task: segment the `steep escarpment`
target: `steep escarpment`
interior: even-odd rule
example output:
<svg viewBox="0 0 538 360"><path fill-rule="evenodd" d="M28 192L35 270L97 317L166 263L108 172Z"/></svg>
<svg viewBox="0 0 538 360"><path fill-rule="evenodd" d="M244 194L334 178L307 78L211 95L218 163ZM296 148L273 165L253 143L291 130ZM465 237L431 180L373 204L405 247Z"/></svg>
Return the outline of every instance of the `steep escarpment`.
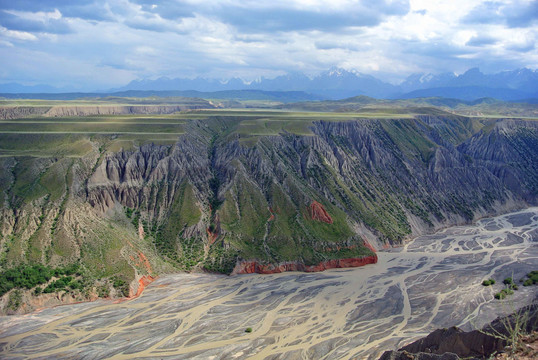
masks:
<svg viewBox="0 0 538 360"><path fill-rule="evenodd" d="M0 108L0 120L5 120L23 118L33 116L43 115L48 112L52 108L49 106L4 106Z"/></svg>
<svg viewBox="0 0 538 360"><path fill-rule="evenodd" d="M200 100L200 102L195 104L181 105L111 105L89 106L55 106L51 108L44 113L44 116L49 117L89 116L96 115L125 115L148 114L170 114L186 110L197 109L210 109L215 107L208 102Z"/></svg>
<svg viewBox="0 0 538 360"><path fill-rule="evenodd" d="M263 135L243 130L266 118L224 116L195 117L185 122L184 131L174 144L155 144L150 141L123 149L109 145L117 142L116 135L92 136L85 140L87 151L75 158L59 155L48 157L9 156L1 158L2 232L0 260L3 268L34 262L55 266L79 262L92 278L111 288L114 283L106 280L118 276L136 288L140 281L161 272L200 269L225 273L274 272L294 270L311 271L373 263L377 260L373 249L402 243L405 239L450 225L468 223L479 217L537 203L538 175L538 126L536 122L520 120L474 120L455 116L433 115L399 119L361 119L342 121L313 120L306 130L292 132L284 130Z"/></svg>
<svg viewBox="0 0 538 360"><path fill-rule="evenodd" d="M30 106L20 105L0 106L0 120L7 120L41 116L48 117L76 117L102 115L129 115L166 114L170 114L186 110L209 109L213 109L217 107L210 102L202 99L192 98L185 98L177 104L145 105L126 105L108 104L104 102L92 104L68 105L57 105L52 102L46 106Z"/></svg>

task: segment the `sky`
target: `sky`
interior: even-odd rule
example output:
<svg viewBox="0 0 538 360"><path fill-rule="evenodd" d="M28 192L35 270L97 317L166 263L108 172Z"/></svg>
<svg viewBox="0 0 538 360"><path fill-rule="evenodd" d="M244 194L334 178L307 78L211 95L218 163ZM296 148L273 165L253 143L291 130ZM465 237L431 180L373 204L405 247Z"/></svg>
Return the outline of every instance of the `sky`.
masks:
<svg viewBox="0 0 538 360"><path fill-rule="evenodd" d="M471 0L270 0L0 0L0 83L16 82L24 85L47 84L56 87L86 91L118 87L137 79L204 77L222 79L237 77L250 81L263 77L270 78L290 72L302 72L311 76L335 66L371 75L396 85L413 73L463 72L471 67L479 67L485 74L525 67L538 69L538 0L507 0L493 1Z"/></svg>

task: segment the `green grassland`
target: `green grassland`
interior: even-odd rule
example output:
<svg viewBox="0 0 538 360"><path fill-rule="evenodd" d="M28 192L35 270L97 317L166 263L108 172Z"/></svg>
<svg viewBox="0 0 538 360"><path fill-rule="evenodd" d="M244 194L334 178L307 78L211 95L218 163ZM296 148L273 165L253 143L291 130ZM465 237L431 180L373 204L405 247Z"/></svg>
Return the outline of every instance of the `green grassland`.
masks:
<svg viewBox="0 0 538 360"><path fill-rule="evenodd" d="M310 129L314 121L349 121L362 118L379 118L379 114L300 112L276 110L262 110L224 109L222 110L205 110L187 111L169 115L127 115L105 116L63 117L56 118L48 117L36 117L12 120L0 120L0 156L63 156L80 157L92 150L92 141L105 146L105 150L118 152L121 148L130 150L142 144L151 143L167 145L174 143L180 135L184 134L188 126L197 121L208 122L217 117L222 122L234 122L234 129L230 134L238 134L243 143L253 142L259 136L277 135L284 132L300 135L313 135ZM391 118L410 118L409 114L391 115Z"/></svg>

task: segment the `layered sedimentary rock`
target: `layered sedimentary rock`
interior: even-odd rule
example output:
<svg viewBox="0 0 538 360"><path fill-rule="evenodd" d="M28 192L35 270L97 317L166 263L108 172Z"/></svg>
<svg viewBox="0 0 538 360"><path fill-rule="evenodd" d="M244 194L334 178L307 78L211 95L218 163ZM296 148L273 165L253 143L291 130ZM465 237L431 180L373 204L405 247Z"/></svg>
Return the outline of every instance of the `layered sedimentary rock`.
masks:
<svg viewBox="0 0 538 360"><path fill-rule="evenodd" d="M200 99L200 102L196 104L174 105L137 105L133 106L123 105L116 105L104 106L100 105L92 106L54 106L44 113L44 116L51 117L87 116L96 115L114 115L149 114L170 114L181 111L191 109L213 108L214 106Z"/></svg>

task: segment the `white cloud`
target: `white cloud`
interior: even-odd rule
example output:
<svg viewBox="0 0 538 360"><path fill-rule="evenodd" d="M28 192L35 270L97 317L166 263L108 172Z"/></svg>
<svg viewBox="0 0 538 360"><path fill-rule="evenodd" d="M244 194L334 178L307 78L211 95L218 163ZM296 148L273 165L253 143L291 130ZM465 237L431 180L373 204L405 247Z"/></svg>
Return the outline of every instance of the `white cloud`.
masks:
<svg viewBox="0 0 538 360"><path fill-rule="evenodd" d="M34 41L38 40L37 36L29 32L13 30L9 30L3 27L0 27L0 36L5 36L5 37L17 40L30 41Z"/></svg>

